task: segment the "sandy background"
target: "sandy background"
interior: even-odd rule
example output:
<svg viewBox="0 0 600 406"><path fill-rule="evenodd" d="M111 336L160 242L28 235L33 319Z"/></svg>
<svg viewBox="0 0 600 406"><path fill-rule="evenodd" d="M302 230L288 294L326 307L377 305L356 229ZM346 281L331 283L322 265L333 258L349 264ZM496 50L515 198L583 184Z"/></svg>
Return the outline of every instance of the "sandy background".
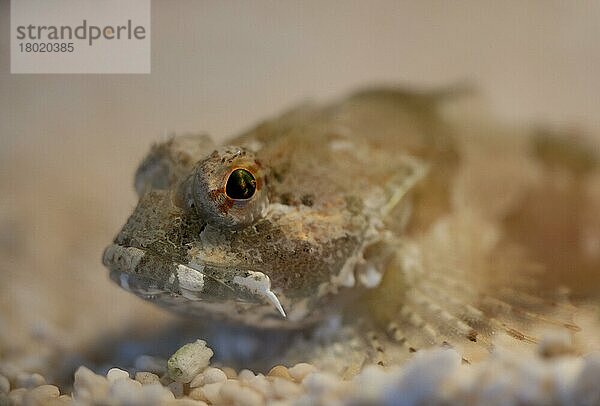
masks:
<svg viewBox="0 0 600 406"><path fill-rule="evenodd" d="M104 246L110 241L136 202L131 174L151 143L172 132L205 131L220 140L307 97L328 98L369 83L405 83L417 86L437 86L468 79L479 85L497 116L511 122L542 122L581 128L593 134L600 130L600 2L521 1L317 2L201 2L191 1L155 1L152 5L152 75L10 75L9 70L9 1L0 1L0 350L7 354L31 343L31 332L54 339L57 346L82 346L119 333L171 318L111 284L99 260Z"/></svg>

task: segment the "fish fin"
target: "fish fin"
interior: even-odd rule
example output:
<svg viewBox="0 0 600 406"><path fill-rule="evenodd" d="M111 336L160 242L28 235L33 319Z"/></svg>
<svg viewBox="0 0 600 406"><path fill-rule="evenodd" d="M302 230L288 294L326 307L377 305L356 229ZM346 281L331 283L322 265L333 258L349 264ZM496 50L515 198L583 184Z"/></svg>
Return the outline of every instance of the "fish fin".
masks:
<svg viewBox="0 0 600 406"><path fill-rule="evenodd" d="M476 94L475 86L468 81L464 80L444 86L428 89L424 91L401 86L375 86L362 89L355 92L349 97L349 101L364 100L388 102L400 104L405 108L414 108L419 110L428 109L447 101Z"/></svg>
<svg viewBox="0 0 600 406"><path fill-rule="evenodd" d="M386 356L389 362L400 360L419 349L437 346L451 346L462 354L464 362L477 361L496 348L500 337L511 342L511 347L529 350L537 344L546 332L557 330L571 335L580 330L572 321L576 309L558 289L554 292L541 291L536 281L543 276L543 271L515 247L498 242L487 241L483 233L468 235L463 224L451 224L447 224L409 242L405 241L397 247L395 258L390 262L380 285L366 295L363 303L377 326L385 332L387 343Z"/></svg>

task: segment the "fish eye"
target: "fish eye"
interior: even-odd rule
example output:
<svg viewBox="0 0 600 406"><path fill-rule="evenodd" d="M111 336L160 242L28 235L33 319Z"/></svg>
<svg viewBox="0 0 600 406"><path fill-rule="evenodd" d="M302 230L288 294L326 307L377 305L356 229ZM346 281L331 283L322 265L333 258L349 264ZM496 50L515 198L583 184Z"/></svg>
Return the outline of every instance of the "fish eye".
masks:
<svg viewBox="0 0 600 406"><path fill-rule="evenodd" d="M250 199L254 194L256 190L256 181L252 173L247 170L242 168L237 168L229 176L227 180L225 192L231 199L241 200Z"/></svg>
<svg viewBox="0 0 600 406"><path fill-rule="evenodd" d="M251 151L236 146L226 146L217 150L197 163L187 180L180 186L175 200L182 207L188 210L195 210L198 215L210 225L230 229L240 229L253 223L265 214L268 204L265 177L265 169Z"/></svg>

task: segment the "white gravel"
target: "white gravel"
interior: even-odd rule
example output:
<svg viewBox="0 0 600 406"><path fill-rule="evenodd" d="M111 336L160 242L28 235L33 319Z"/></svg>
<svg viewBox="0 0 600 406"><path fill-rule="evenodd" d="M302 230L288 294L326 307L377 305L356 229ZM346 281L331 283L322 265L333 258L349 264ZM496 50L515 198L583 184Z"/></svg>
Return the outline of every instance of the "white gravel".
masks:
<svg viewBox="0 0 600 406"><path fill-rule="evenodd" d="M10 383L8 379L2 375L0 375L0 393L7 394L9 393L10 389Z"/></svg>
<svg viewBox="0 0 600 406"><path fill-rule="evenodd" d="M119 379L129 378L129 373L126 371L122 370L118 368L113 368L108 371L108 372L106 377L110 383L113 383Z"/></svg>
<svg viewBox="0 0 600 406"><path fill-rule="evenodd" d="M564 351L550 356L541 345L539 351L531 354L517 354L503 350L494 351L485 361L471 365L462 363L460 355L452 349L436 349L420 351L403 366L388 368L369 366L351 380L344 380L338 376L319 370L313 365L302 363L290 367L276 366L266 375L243 369L234 377L229 378L224 369L213 366L206 367L213 353L201 340L183 347L174 354L169 363L177 366L181 372L177 374L178 381L173 381L166 375L162 377L147 371L137 371L133 380L125 370L112 367L104 377L82 366L76 371L72 395L61 395L57 386L44 384L34 387L19 387L10 391L8 379L0 376L0 404L29 405L87 405L92 404L115 405L230 405L251 406L267 404L274 405L301 405L324 404L356 405L369 404L394 405L462 405L538 405L549 404L600 406L600 353L591 353L583 357ZM30 384L31 379L18 379L15 385Z"/></svg>

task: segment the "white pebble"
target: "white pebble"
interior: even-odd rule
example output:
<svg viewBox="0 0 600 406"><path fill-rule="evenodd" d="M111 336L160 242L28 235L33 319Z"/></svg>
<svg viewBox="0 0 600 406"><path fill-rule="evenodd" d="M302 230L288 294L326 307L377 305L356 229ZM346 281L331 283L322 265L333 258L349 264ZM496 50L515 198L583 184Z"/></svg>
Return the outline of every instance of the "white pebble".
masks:
<svg viewBox="0 0 600 406"><path fill-rule="evenodd" d="M461 365L461 357L458 352L452 349L435 349L427 352L418 352L403 368L404 371L400 382L393 383L391 382L382 389L384 393L382 395L384 399L395 399L401 396L409 404L429 404L433 402L438 393L439 389L447 384L446 382L449 378L458 376L457 370ZM500 386L495 385L495 389L501 387L505 381L499 380ZM494 368L496 374L499 368ZM481 403L488 404L486 401Z"/></svg>
<svg viewBox="0 0 600 406"><path fill-rule="evenodd" d="M13 389L8 395L9 401L11 406L17 406L22 404L25 393L26 395L27 389L25 388L19 388L17 389Z"/></svg>
<svg viewBox="0 0 600 406"><path fill-rule="evenodd" d="M272 398L273 390L271 386L271 382L267 380L266 376L259 374L246 381L245 385L259 393L266 398Z"/></svg>
<svg viewBox="0 0 600 406"><path fill-rule="evenodd" d="M167 361L168 375L174 380L179 382L188 383L199 373L203 371L209 364L210 359L213 355L213 351L206 346L206 342L202 340L197 340L196 342L184 345Z"/></svg>
<svg viewBox="0 0 600 406"><path fill-rule="evenodd" d="M17 375L20 373L20 369L14 364L10 362L0 362L0 374L6 377L10 380L15 380Z"/></svg>
<svg viewBox="0 0 600 406"><path fill-rule="evenodd" d="M135 375L135 380L139 382L143 385L146 385L154 383L160 383L160 379L159 378L156 374L149 372L137 372Z"/></svg>
<svg viewBox="0 0 600 406"><path fill-rule="evenodd" d="M202 387L205 383L205 376L203 373L199 373L201 374L196 375L189 384L190 388L195 388Z"/></svg>
<svg viewBox="0 0 600 406"><path fill-rule="evenodd" d="M382 367L377 365L367 365L353 380L351 384L359 403L372 404L377 403L378 400L383 392L383 388L390 384L387 383L391 381L393 385L400 381L401 370L397 369L391 369L387 371Z"/></svg>
<svg viewBox="0 0 600 406"><path fill-rule="evenodd" d="M222 370L224 372L228 379L232 379L237 378L237 371L230 367L223 367Z"/></svg>
<svg viewBox="0 0 600 406"><path fill-rule="evenodd" d="M74 376L73 393L73 398L84 403L96 403L105 399L108 393L110 386L108 380L103 376L96 374L84 366L82 366L77 369Z"/></svg>
<svg viewBox="0 0 600 406"><path fill-rule="evenodd" d="M136 370L143 371L151 372L156 374L161 375L165 373L167 369L167 362L164 358L150 356L146 355L142 355L136 359L134 365Z"/></svg>
<svg viewBox="0 0 600 406"><path fill-rule="evenodd" d="M308 391L314 394L322 394L327 392L336 390L341 384L340 378L336 376L329 373L320 372L316 372L305 376L302 382L302 385L307 388Z"/></svg>
<svg viewBox="0 0 600 406"><path fill-rule="evenodd" d="M259 393L247 387L241 385L240 381L234 380L227 380L223 385L220 392L222 399L226 402L230 402L237 406L258 406L264 404L264 399Z"/></svg>
<svg viewBox="0 0 600 406"><path fill-rule="evenodd" d="M285 400L278 399L276 400L269 400L268 405L271 406L286 406L290 405L290 402ZM303 404L304 403L299 403L298 401L293 404L296 404L298 406L302 406Z"/></svg>
<svg viewBox="0 0 600 406"><path fill-rule="evenodd" d="M294 397L299 396L303 391L302 387L298 384L281 377L272 377L272 387L276 396L282 398L286 399L290 399Z"/></svg>
<svg viewBox="0 0 600 406"><path fill-rule="evenodd" d="M110 383L114 383L116 380L125 378L129 378L129 373L126 371L122 370L118 368L111 368L108 372L106 376L107 378Z"/></svg>
<svg viewBox="0 0 600 406"><path fill-rule="evenodd" d="M110 388L110 393L111 397L115 399L117 404L136 404L139 400L141 394L142 384L134 380L127 378L119 378L113 382Z"/></svg>
<svg viewBox="0 0 600 406"><path fill-rule="evenodd" d="M239 372L238 379L241 381L246 381L251 379L255 377L255 375L253 371L246 369L244 369Z"/></svg>
<svg viewBox="0 0 600 406"><path fill-rule="evenodd" d="M167 406L208 406L208 404L207 403L203 401L195 400L188 398L183 398L179 399L174 399L164 404Z"/></svg>
<svg viewBox="0 0 600 406"><path fill-rule="evenodd" d="M600 354L599 352L588 354L585 358L585 363L573 388L572 389L574 399L573 404L600 405Z"/></svg>
<svg viewBox="0 0 600 406"><path fill-rule="evenodd" d="M174 400L175 398L172 392L168 389L164 387L159 383L151 383L153 384L143 385L139 395L140 402L139 400L138 404L144 405L149 404L161 404L167 401Z"/></svg>
<svg viewBox="0 0 600 406"><path fill-rule="evenodd" d="M8 394L10 390L10 384L9 379L2 375L0 375L0 393Z"/></svg>
<svg viewBox="0 0 600 406"><path fill-rule="evenodd" d="M44 377L38 373L29 374L27 373L21 373L17 375L16 382L16 386L30 389L39 386L46 384L46 381Z"/></svg>
<svg viewBox="0 0 600 406"><path fill-rule="evenodd" d="M208 384L212 383L223 382L227 380L227 377L225 373L220 369L212 367L208 367L202 374L204 377L204 384Z"/></svg>
<svg viewBox="0 0 600 406"><path fill-rule="evenodd" d="M208 384L204 385L201 389L205 397L210 403L215 404L219 404L221 401L221 397L220 392L221 388L224 384L224 382L216 382L218 383Z"/></svg>
<svg viewBox="0 0 600 406"><path fill-rule="evenodd" d="M288 370L290 375L295 381L300 382L309 374L316 371L316 367L310 364L304 363L299 363L294 366Z"/></svg>
<svg viewBox="0 0 600 406"><path fill-rule="evenodd" d="M191 389L189 393L190 398L194 399L195 400L205 401L208 400L205 395L203 389L199 387L197 387L192 389Z"/></svg>
<svg viewBox="0 0 600 406"><path fill-rule="evenodd" d="M195 376L190 383L190 388L194 388L201 387L206 384L209 384L219 382L223 382L227 380L227 376L220 368L209 367L203 372Z"/></svg>
<svg viewBox="0 0 600 406"><path fill-rule="evenodd" d="M30 406L43 405L47 404L50 400L54 398L58 398L60 394L59 390L56 386L52 385L42 385L28 391L23 397L23 404Z"/></svg>

